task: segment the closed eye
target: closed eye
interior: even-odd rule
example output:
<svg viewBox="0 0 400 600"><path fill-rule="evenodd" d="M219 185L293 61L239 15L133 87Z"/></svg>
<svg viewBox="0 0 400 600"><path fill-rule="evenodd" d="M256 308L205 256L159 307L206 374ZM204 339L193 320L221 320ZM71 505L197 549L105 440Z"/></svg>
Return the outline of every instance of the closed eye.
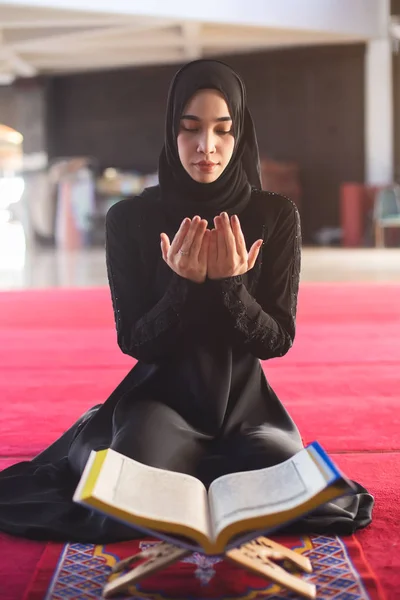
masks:
<svg viewBox="0 0 400 600"><path fill-rule="evenodd" d="M184 127L182 124L181 129L184 131L188 132L192 132L194 133L199 131L199 129L197 128L190 128ZM233 133L232 130L227 130L229 131L223 130L215 130L215 134L216 133L220 135L225 135Z"/></svg>

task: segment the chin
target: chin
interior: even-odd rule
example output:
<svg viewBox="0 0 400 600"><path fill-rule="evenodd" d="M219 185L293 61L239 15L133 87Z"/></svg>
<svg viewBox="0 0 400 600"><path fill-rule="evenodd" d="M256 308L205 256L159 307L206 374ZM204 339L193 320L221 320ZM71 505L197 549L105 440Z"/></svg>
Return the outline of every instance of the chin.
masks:
<svg viewBox="0 0 400 600"><path fill-rule="evenodd" d="M220 177L221 173L221 171L216 172L212 173L200 173L196 170L192 170L194 171L189 172L190 176L196 181L200 183L211 183L215 181Z"/></svg>
<svg viewBox="0 0 400 600"><path fill-rule="evenodd" d="M197 175L195 179L200 183L211 183L217 180L219 176L211 175Z"/></svg>

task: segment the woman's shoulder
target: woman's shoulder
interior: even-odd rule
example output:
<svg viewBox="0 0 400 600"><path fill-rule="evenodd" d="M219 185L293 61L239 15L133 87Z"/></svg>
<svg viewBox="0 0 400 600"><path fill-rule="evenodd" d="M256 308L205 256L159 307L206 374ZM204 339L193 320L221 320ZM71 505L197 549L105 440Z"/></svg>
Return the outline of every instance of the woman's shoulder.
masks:
<svg viewBox="0 0 400 600"><path fill-rule="evenodd" d="M265 240L277 243L286 243L285 241L290 236L295 236L301 239L301 225L299 212L295 203L284 195L268 191L260 190L254 190L252 199L256 208L253 213L252 220L256 219L258 223L262 222L265 228Z"/></svg>
<svg viewBox="0 0 400 600"><path fill-rule="evenodd" d="M290 216L298 217L298 209L295 203L291 199L284 195L266 190L252 189L252 200L267 220L271 219L275 220L289 217Z"/></svg>
<svg viewBox="0 0 400 600"><path fill-rule="evenodd" d="M118 201L109 208L106 215L106 223L126 221L129 221L133 220L140 223L145 219L147 215L151 215L153 212L156 204L159 200L159 186L151 186L153 187L146 188L138 195L130 196Z"/></svg>

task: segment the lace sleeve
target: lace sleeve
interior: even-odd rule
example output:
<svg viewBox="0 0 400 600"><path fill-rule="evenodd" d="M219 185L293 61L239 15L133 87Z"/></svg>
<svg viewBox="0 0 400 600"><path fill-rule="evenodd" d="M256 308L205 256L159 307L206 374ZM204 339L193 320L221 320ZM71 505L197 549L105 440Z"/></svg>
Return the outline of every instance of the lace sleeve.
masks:
<svg viewBox="0 0 400 600"><path fill-rule="evenodd" d="M145 362L155 362L167 355L173 353L178 344L182 328L181 313L184 309L194 288L200 286L173 273L162 298L155 302L151 293L151 281L154 276L150 268L143 263L140 246L132 233L128 231L128 225L132 220L128 219L127 205L122 201L111 207L106 216L106 266L114 313L118 344L122 352Z"/></svg>
<svg viewBox="0 0 400 600"><path fill-rule="evenodd" d="M256 289L254 298L244 285L242 275L213 282L222 293L222 302L229 315L237 337L255 355L263 360L284 355L292 347L295 335L297 304L301 259L301 233L300 218L296 205L290 201L289 210L282 211L273 231L262 249L262 263L261 276Z"/></svg>

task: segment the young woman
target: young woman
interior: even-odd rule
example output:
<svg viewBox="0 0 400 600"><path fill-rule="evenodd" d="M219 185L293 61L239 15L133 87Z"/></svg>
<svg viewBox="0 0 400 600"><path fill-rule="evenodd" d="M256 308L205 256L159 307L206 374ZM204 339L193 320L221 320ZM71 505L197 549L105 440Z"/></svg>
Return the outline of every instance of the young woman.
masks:
<svg viewBox="0 0 400 600"><path fill-rule="evenodd" d="M141 533L71 502L72 496L91 450L110 447L141 462L161 468L193 474L207 484L224 473L270 466L289 458L303 447L300 433L266 379L259 361L285 355L293 345L300 269L301 236L298 210L288 198L260 190L258 149L252 120L247 107L243 83L236 73L219 61L198 60L183 67L172 81L167 104L165 143L159 160L159 184L137 197L124 200L111 207L106 220L106 258L119 347L138 361L105 403L89 410L61 438L31 461L15 465L0 473L0 529L13 534L38 539L68 540L103 543L136 537ZM373 499L359 483L357 495L331 502L289 527L291 531L349 534L370 523Z"/></svg>

